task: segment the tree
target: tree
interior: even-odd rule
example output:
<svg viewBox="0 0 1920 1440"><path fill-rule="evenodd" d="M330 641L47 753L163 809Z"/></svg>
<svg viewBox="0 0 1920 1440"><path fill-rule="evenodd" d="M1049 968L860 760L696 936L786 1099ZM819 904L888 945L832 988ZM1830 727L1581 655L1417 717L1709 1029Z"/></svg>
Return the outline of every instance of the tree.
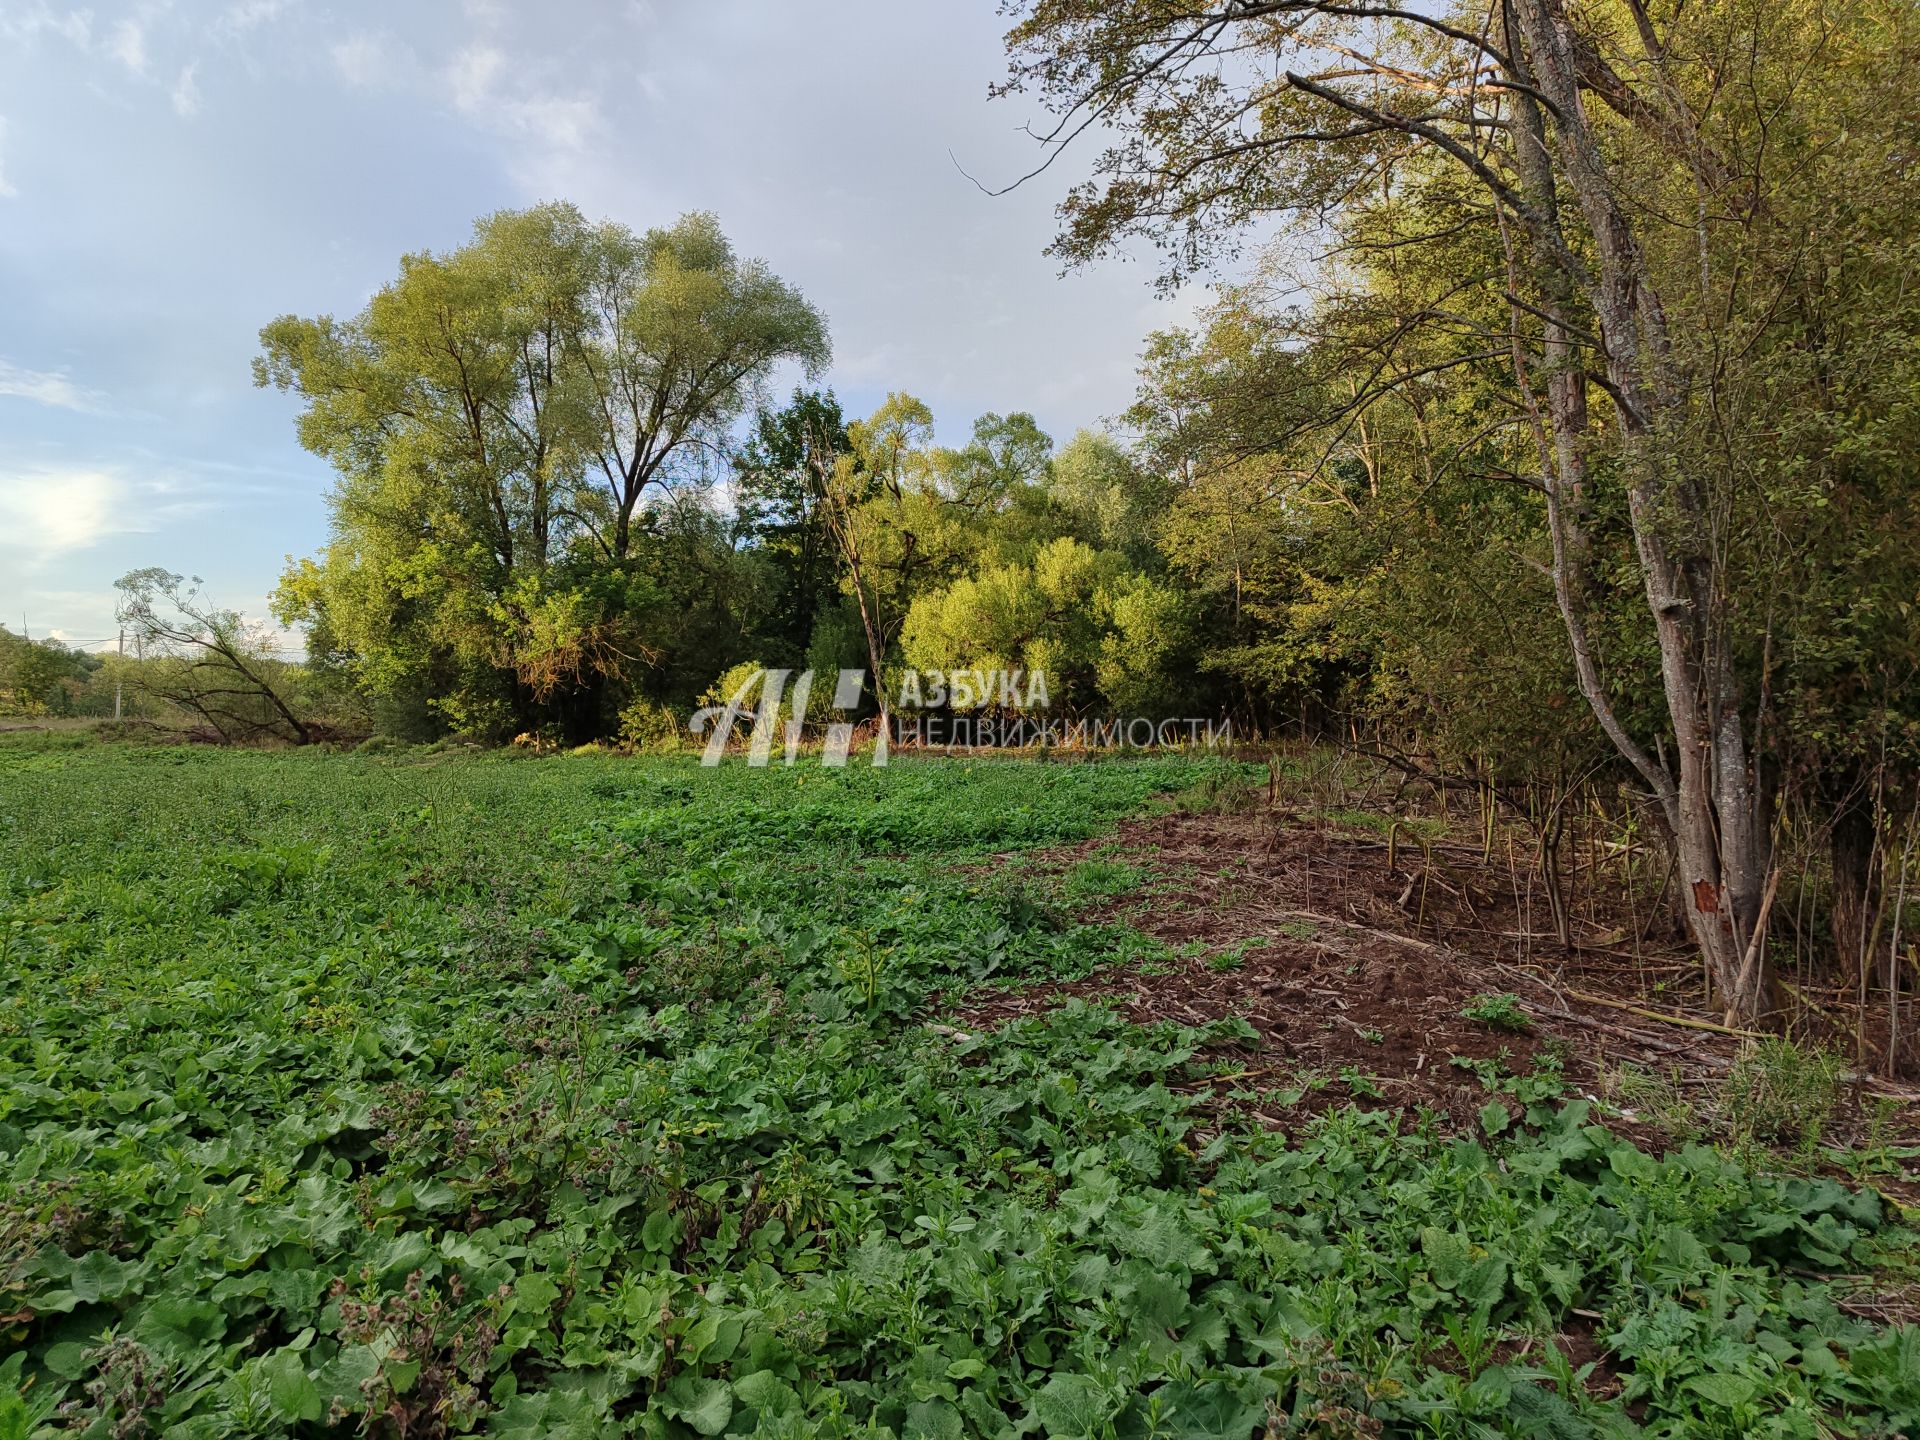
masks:
<svg viewBox="0 0 1920 1440"><path fill-rule="evenodd" d="M928 669L1044 673L1048 698L1085 706L1091 699L1102 634L1097 613L1100 588L1112 567L1085 543L1063 535L1041 546L1030 561L988 564L914 600L905 625L905 655L915 666Z"/></svg>
<svg viewBox="0 0 1920 1440"><path fill-rule="evenodd" d="M120 594L116 619L130 630L147 662L136 674L136 684L165 701L198 716L226 742L276 738L307 745L316 737L310 724L293 707L273 673L277 667L266 632L234 610L210 604L197 577L187 578L157 566L128 572L115 582Z"/></svg>
<svg viewBox="0 0 1920 1440"><path fill-rule="evenodd" d="M1055 535L1023 558L994 561L991 555L946 586L925 591L914 600L905 623L903 641L906 658L918 668L1044 675L1048 703L1079 713L1096 709L1103 700L1113 713L1156 716L1172 712L1183 695L1171 682L1190 641L1187 600L1173 588L1129 568L1123 552L1096 549L1070 535Z"/></svg>
<svg viewBox="0 0 1920 1440"><path fill-rule="evenodd" d="M775 637L791 655L805 655L816 613L834 587L833 542L822 511L821 466L812 462L817 447L821 456L848 454L849 442L842 410L832 391L816 392L795 388L789 403L778 411L762 408L756 415L753 430L736 460L735 503L743 526L780 569L779 593L773 602Z"/></svg>
<svg viewBox="0 0 1920 1440"><path fill-rule="evenodd" d="M589 246L582 305L589 322L570 347L581 373L592 419L589 449L600 484L595 496L611 514L611 534L599 537L614 560L624 559L632 548L635 513L651 487L670 487L697 457L722 453L726 431L776 364L792 360L812 375L824 365L830 353L824 319L797 291L773 275L762 262L738 259L711 214L694 213L667 227L636 236L611 223L595 227Z"/></svg>
<svg viewBox="0 0 1920 1440"><path fill-rule="evenodd" d="M1070 532L1096 548L1121 551L1135 568L1152 568L1162 563L1155 530L1171 496L1171 487L1109 434L1082 429L1053 458L1046 484L1048 502Z"/></svg>
<svg viewBox="0 0 1920 1440"><path fill-rule="evenodd" d="M925 403L897 391L870 417L847 427L847 451L835 451L831 435L816 429L809 443L809 462L820 499L820 511L844 574L842 583L855 603L867 652L870 680L884 730L889 724L888 669L895 640L907 616L915 586L929 555L916 528L916 516L928 515L933 418Z"/></svg>
<svg viewBox="0 0 1920 1440"><path fill-rule="evenodd" d="M760 263L736 258L712 217L698 214L641 235L556 203L482 219L470 244L444 255L408 255L398 276L353 320L281 318L264 329L255 379L302 395L301 442L336 467L332 540L318 566L290 571L280 599L286 615L324 634L373 693L467 731L496 734L551 721L583 738L612 724L619 696L677 640L686 612L659 585L693 534L710 535L698 503L731 423L783 359L815 368L828 352L819 314Z"/></svg>
<svg viewBox="0 0 1920 1440"><path fill-rule="evenodd" d="M79 677L79 657L56 642L37 642L0 630L0 661L4 661L4 682L14 704L28 714L65 714L68 707L68 681Z"/></svg>
<svg viewBox="0 0 1920 1440"><path fill-rule="evenodd" d="M1809 61L1829 67L1911 37L1911 13L1876 3L1789 17L1745 0L1664 10L1634 0L1575 8L1563 0L1500 0L1448 9L1281 0L1168 8L1148 0L1039 0L1018 6L1008 90L1032 89L1061 116L1052 144L1097 124L1118 133L1092 180L1067 196L1057 253L1080 262L1140 233L1162 244L1169 284L1221 259L1252 220L1282 214L1322 217L1341 261L1322 275L1337 289L1394 248L1479 254L1473 266L1434 274L1428 303L1406 314L1323 420L1344 430L1373 400L1439 375L1505 361L1507 413L1495 419L1532 439L1533 460L1511 476L1542 498L1554 596L1577 685L1596 722L1654 800L1677 848L1692 930L1730 1018L1750 1023L1770 1004L1763 938L1774 883L1767 765L1758 748L1765 686L1747 663L1759 628L1726 522L1744 494L1729 453L1717 370L1695 351L1676 315L1724 331L1734 316L1770 332L1772 295L1747 288L1755 257L1799 238L1773 197L1832 162L1800 80ZM1658 666L1661 725L1622 712L1595 630L1625 574L1639 594L1638 617ZM1401 362L1420 345L1448 350L1420 366ZM1617 512L1624 546L1596 526ZM1492 325L1477 300L1500 303Z"/></svg>
<svg viewBox="0 0 1920 1440"><path fill-rule="evenodd" d="M351 320L280 318L263 329L255 383L298 391L306 403L298 425L302 445L332 463L339 477L332 498L332 540L318 566L303 570L282 589L287 618L324 624L327 636L354 656L359 675L377 696L419 693L458 725L500 729L532 709L539 654L534 634L546 576L577 523L567 505L580 462L580 407L565 374L565 351L584 320L565 207L496 215L478 223L473 244L444 256L422 253L403 257L400 275Z"/></svg>
<svg viewBox="0 0 1920 1440"><path fill-rule="evenodd" d="M990 412L975 419L969 444L959 449L937 451L933 483L947 501L976 515L999 513L1043 488L1052 464L1052 442L1027 411L1004 416Z"/></svg>

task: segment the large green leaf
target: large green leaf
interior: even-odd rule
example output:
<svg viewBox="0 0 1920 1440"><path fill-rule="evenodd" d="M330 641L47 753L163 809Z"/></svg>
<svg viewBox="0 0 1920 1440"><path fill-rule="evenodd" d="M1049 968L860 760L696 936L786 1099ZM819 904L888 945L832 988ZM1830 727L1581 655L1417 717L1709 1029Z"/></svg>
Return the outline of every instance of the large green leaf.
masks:
<svg viewBox="0 0 1920 1440"><path fill-rule="evenodd" d="M733 1411L734 1400L731 1387L723 1380L682 1375L672 1381L659 1396L658 1403L663 1412L686 1423L703 1436L717 1435L725 1429Z"/></svg>
<svg viewBox="0 0 1920 1440"><path fill-rule="evenodd" d="M1034 1396L1033 1411L1049 1440L1071 1440L1099 1435L1115 1408L1109 1392L1088 1376L1074 1373L1055 1374Z"/></svg>

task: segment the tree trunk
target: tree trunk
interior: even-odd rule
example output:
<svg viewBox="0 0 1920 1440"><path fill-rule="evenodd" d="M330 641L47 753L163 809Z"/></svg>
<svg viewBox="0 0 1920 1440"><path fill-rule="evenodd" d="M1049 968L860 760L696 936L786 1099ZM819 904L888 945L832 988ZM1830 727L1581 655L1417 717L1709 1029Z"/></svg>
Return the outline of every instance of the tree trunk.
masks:
<svg viewBox="0 0 1920 1440"><path fill-rule="evenodd" d="M1832 875L1832 925L1835 956L1839 972L1851 988L1857 983L1866 959L1868 937L1872 928L1875 831L1872 808L1863 797L1855 797L1839 803L1833 810L1829 841Z"/></svg>
<svg viewBox="0 0 1920 1440"><path fill-rule="evenodd" d="M1722 630L1705 495L1694 478L1675 471L1667 456L1683 418L1684 386L1672 357L1666 317L1646 263L1582 106L1571 26L1562 0L1513 0L1531 80L1552 110L1552 136L1560 167L1593 243L1590 272L1564 247L1542 243L1546 261L1584 289L1597 320L1605 373L1621 432L1631 525L1659 650L1663 687L1676 745L1677 775L1654 786L1676 845L1689 924L1730 1023L1753 1023L1768 1009L1770 985L1764 961L1764 921L1771 857L1759 816L1759 789L1747 755L1738 686ZM1584 446L1586 436L1566 433L1572 406L1552 404L1555 439L1562 450ZM1645 757L1596 704L1603 726L1645 776Z"/></svg>
<svg viewBox="0 0 1920 1440"><path fill-rule="evenodd" d="M878 708L881 731L891 743L891 717L883 674L886 644L880 633L870 609L864 584L859 569L855 568L852 573L856 598L866 640L871 668L871 686Z"/></svg>

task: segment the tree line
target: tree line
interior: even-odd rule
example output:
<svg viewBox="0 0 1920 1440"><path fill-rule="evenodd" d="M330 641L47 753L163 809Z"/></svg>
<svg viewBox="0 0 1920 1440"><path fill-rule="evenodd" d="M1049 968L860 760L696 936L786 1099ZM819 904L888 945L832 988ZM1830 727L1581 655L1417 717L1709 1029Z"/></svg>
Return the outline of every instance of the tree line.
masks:
<svg viewBox="0 0 1920 1440"><path fill-rule="evenodd" d="M965 445L939 445L930 407L902 391L865 417L846 417L833 392L802 385L780 406L765 391L782 365L816 376L829 356L824 317L762 263L739 259L712 217L695 214L643 235L556 203L482 219L469 243L448 254L407 256L397 278L352 319L282 317L264 329L256 379L301 397L300 440L336 469L330 539L320 555L291 564L274 598L278 618L306 630L313 664L369 700L379 729L415 740L450 732L490 739L549 730L565 741L669 733L727 673L758 665L868 670L867 707L880 710L902 665L1045 671L1052 703L1079 712L1106 707L1157 715L1226 702L1222 683L1196 680L1198 619L1153 530L1166 499L1164 480L1112 436L1087 432L1058 449L1027 412L978 416Z"/></svg>

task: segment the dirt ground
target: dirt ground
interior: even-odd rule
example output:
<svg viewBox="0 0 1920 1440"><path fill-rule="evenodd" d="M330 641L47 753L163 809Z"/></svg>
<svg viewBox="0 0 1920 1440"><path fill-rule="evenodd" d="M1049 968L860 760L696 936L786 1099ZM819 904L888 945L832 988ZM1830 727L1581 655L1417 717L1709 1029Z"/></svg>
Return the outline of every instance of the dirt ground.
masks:
<svg viewBox="0 0 1920 1440"><path fill-rule="evenodd" d="M1165 964L1109 968L1080 980L1015 991L976 993L949 1018L956 1029L987 1028L1077 997L1109 1003L1139 1022L1171 1019L1193 1024L1242 1016L1260 1037L1210 1056L1228 1070L1211 1088L1282 1128L1321 1108L1346 1103L1439 1113L1466 1129L1489 1098L1468 1061L1494 1062L1508 1075L1557 1064L1575 1091L1607 1104L1607 1123L1654 1150L1671 1148L1685 1130L1714 1139L1714 1100L1745 1039L1705 1011L1696 961L1678 936L1645 937L1644 917L1615 916L1590 904L1569 949L1549 934L1544 908L1478 846L1382 837L1310 814L1262 804L1243 814L1170 813L1129 823L1112 835L1016 862L1062 874L1089 860L1134 867L1142 882L1082 913L1120 920L1163 942L1176 958ZM1845 1079L1823 1143L1854 1143L1870 1130L1882 1148L1920 1144L1920 1095L1860 1075ZM1517 996L1522 1029L1461 1014L1485 996ZM1906 1205L1920 1204L1920 1176L1878 1175L1871 1182ZM1658 1110L1635 1102L1649 1092L1659 1096Z"/></svg>

